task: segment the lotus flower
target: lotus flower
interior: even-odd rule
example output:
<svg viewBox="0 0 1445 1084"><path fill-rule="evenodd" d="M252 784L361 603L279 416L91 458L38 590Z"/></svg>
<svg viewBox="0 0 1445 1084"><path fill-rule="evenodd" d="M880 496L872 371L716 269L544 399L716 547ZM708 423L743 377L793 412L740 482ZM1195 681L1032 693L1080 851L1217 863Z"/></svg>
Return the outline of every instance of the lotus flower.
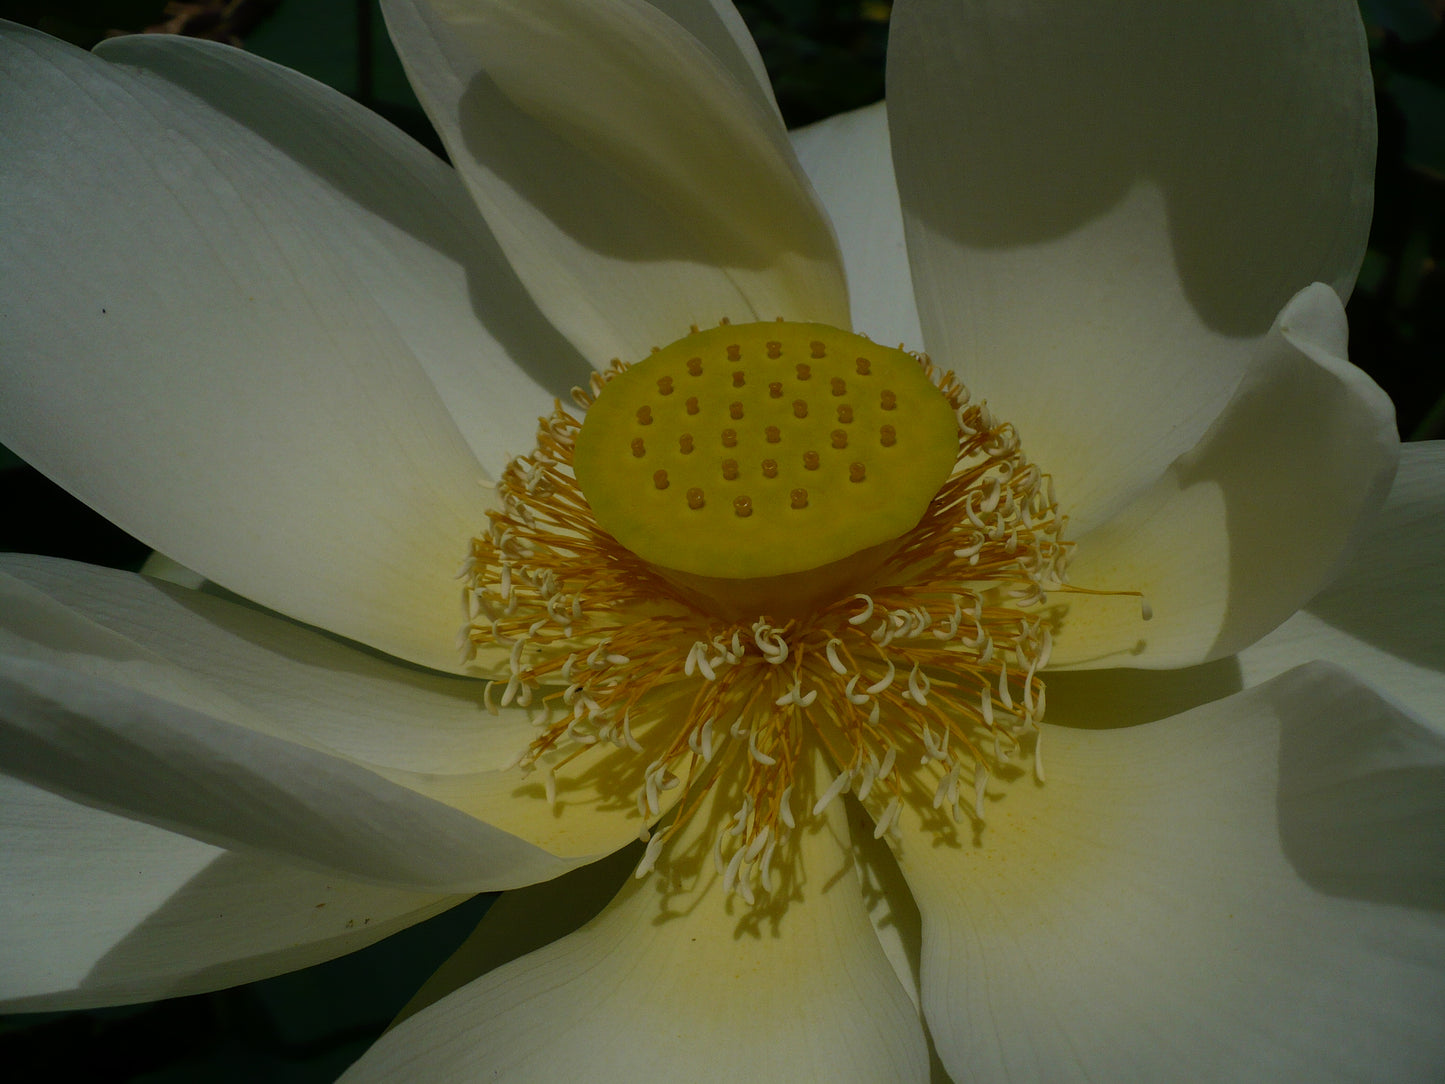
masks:
<svg viewBox="0 0 1445 1084"><path fill-rule="evenodd" d="M87 55L15 26L0 33L0 440L119 525L225 592L37 557L4 557L0 715L4 917L0 988L12 1010L109 1005L225 987L346 953L481 891L511 889L406 1018L353 1067L348 1080L649 1079L674 1070L700 1080L1435 1078L1445 1063L1441 675L1445 450L1397 445L1389 402L1346 358L1343 309L1367 235L1374 145L1369 73L1353 3L1285 0L1214 5L899 1L890 42L888 103L787 135L748 35L729 5L701 0L394 0L383 5L399 54L454 163L448 167L358 106L284 68L206 42L122 37ZM740 618L619 542L629 511L575 493L576 420L551 412L575 384L596 413L642 379L651 349L779 317L779 350L871 340L928 349L928 365L879 346L978 441L914 526L853 581L795 587L825 550L918 480L916 449L870 491L795 539L758 511L793 617Z"/></svg>

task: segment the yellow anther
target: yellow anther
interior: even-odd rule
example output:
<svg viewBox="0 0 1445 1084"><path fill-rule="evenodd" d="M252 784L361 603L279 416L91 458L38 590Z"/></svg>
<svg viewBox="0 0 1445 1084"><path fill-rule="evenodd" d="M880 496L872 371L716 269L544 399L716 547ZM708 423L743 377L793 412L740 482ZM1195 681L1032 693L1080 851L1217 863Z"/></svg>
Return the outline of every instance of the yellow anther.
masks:
<svg viewBox="0 0 1445 1084"><path fill-rule="evenodd" d="M954 409L915 357L823 325L768 322L764 324L727 325L694 333L618 373L602 386L576 438L573 469L600 527L661 572L728 580L757 579L808 572L897 540L917 523L958 459L959 432ZM833 411L811 409L807 397L785 395L789 379L821 381L841 399ZM851 440L838 424L859 424L882 440ZM642 459L628 454L640 426L651 426ZM884 410L898 411L891 445L882 428ZM688 384L688 396L668 395L681 380Z"/></svg>

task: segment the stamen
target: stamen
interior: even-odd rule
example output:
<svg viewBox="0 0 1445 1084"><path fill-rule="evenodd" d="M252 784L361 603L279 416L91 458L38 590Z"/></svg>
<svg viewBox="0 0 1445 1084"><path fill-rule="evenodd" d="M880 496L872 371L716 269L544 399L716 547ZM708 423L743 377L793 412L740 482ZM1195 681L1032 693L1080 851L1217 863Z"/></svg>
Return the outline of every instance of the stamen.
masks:
<svg viewBox="0 0 1445 1084"><path fill-rule="evenodd" d="M560 775L605 762L597 778L626 781L624 793L604 795L635 807L645 850L636 875L646 877L709 792L740 803L713 841L713 863L726 889L749 901L772 890L773 860L791 854L788 834L800 828L794 798L815 817L851 788L873 818L875 838L896 834L904 801L967 818L966 772L974 773L973 819L982 824L989 782L1033 731L1034 774L1043 781L1038 725L1046 705L1042 675L1052 649L1050 592L1084 592L1061 580L1070 553L1050 478L1023 456L1016 433L923 358L885 350L845 332L783 322L700 331L631 367L618 363L573 398L588 411L585 426L559 406L539 427L537 450L510 462L497 486L501 502L462 565L465 652L490 667L482 699L486 709L531 708L537 735L517 759L522 771L540 769L547 802L555 807ZM834 774L819 794L808 767L820 755ZM878 518L897 490L913 494ZM920 460L943 464L910 473Z"/></svg>

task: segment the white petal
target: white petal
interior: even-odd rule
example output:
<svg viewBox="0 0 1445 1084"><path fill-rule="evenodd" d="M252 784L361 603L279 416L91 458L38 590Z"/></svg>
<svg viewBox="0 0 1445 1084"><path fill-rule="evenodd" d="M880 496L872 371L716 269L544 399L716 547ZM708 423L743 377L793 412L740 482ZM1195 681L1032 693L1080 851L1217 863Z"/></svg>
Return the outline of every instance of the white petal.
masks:
<svg viewBox="0 0 1445 1084"><path fill-rule="evenodd" d="M84 672L32 660L0 657L0 757L10 774L88 805L116 812L223 847L245 849L310 868L336 870L351 878L443 895L515 887L556 875L604 852L563 860L524 840L340 758Z"/></svg>
<svg viewBox="0 0 1445 1084"><path fill-rule="evenodd" d="M791 133L794 149L834 223L847 275L854 329L885 345L905 344L911 349L920 349L923 343L914 296L898 193L890 152L887 113L883 102L817 123Z"/></svg>
<svg viewBox="0 0 1445 1084"><path fill-rule="evenodd" d="M535 420L590 377L590 367L543 318L511 270L454 170L371 111L324 85L241 50L171 35L127 35L102 41L95 52L104 59L155 74L261 138L262 144L245 151L267 165L241 163L243 169L284 169L288 189L311 192L323 186L332 207L324 228L330 258L348 267L441 393L444 405L483 467L496 476L509 454L527 450L535 438ZM255 181L242 177L232 181L241 188Z"/></svg>
<svg viewBox="0 0 1445 1084"><path fill-rule="evenodd" d="M390 169L398 156L319 130L299 161L298 133L277 122L279 145L159 77L107 63L31 31L9 27L0 39L6 105L0 117L0 217L7 247L0 278L7 314L0 326L0 440L141 540L226 587L287 614L417 662L453 669L458 590L451 577L482 517L484 475L395 319L416 286L380 300L386 277L417 271L455 299L457 270L415 241L398 244L409 257L387 256L388 243L412 226L433 236L456 219L410 211L394 226L382 222L400 197L429 194L435 175L365 186L372 169Z"/></svg>
<svg viewBox="0 0 1445 1084"><path fill-rule="evenodd" d="M188 705L277 732L292 741L378 767L416 773L451 774L499 769L511 763L536 733L529 719L520 711L487 712L483 681L422 671L376 656L248 606L137 575L50 558L0 554L0 597L6 608L0 623L0 642L11 655L20 651L14 635L59 647L62 627L84 628L81 618L117 635L88 649L86 634L79 631L65 646L66 655L49 657L158 695L185 696ZM173 676L142 684L137 665L144 658ZM65 610L60 610L5 582L10 576ZM120 658L123 650L130 665L102 667L105 661Z"/></svg>
<svg viewBox="0 0 1445 1084"><path fill-rule="evenodd" d="M950 1084L951 1079L939 1058L922 1013L921 978L922 936L921 916L888 844L874 835L875 826L859 803L846 799L856 867L862 886L863 897L875 933L902 987L918 1012L928 1043L930 1084Z"/></svg>
<svg viewBox="0 0 1445 1084"><path fill-rule="evenodd" d="M861 902L841 805L834 803L826 822L799 830L799 852L782 873L777 905L762 902L762 911L725 903L710 855L712 834L728 820L722 802L710 797L698 814L701 823L665 853L654 876L631 880L602 914L580 931L489 973L394 1028L354 1067L344 1080L649 1080L662 1067L676 1067L689 1080L865 1081L927 1079L927 1051L917 1017L874 937ZM681 895L667 890L672 877L680 877Z"/></svg>
<svg viewBox="0 0 1445 1084"><path fill-rule="evenodd" d="M7 1012L70 1009L179 996L237 985L317 963L356 950L464 899L367 885L278 863L257 855L227 851L127 819L81 806L11 778L0 776L0 937L0 998Z"/></svg>
<svg viewBox="0 0 1445 1084"><path fill-rule="evenodd" d="M1026 778L990 792L988 820L978 836L935 847L931 838L906 837L900 862L924 918L924 1007L941 1056L959 1079L1122 1080L1190 1080L1286 1080L1429 1079L1445 1061L1445 920L1439 871L1445 859L1445 741L1333 668L1317 663L1245 693L1150 726L1096 732L1045 726L1049 781L1039 786Z"/></svg>
<svg viewBox="0 0 1445 1084"><path fill-rule="evenodd" d="M681 26L698 40L728 72L744 91L754 96L779 116L766 68L746 24L730 0L646 0L654 7Z"/></svg>
<svg viewBox="0 0 1445 1084"><path fill-rule="evenodd" d="M585 0L395 0L384 5L387 22L409 77L501 245L544 312L596 364L615 356L633 361L687 333L688 325L785 317L847 326L847 301L840 260L827 222L790 150L781 122L752 82L654 5L638 0L601 5Z"/></svg>
<svg viewBox="0 0 1445 1084"><path fill-rule="evenodd" d="M428 886L438 877L459 892L529 884L607 854L636 837L642 823L631 803L598 811L598 792L609 778L607 754L558 775L558 807L543 801L543 784L502 766L514 761L536 732L523 712L487 713L480 682L406 671L270 617L203 595L118 573L33 558L9 557L16 579L0 575L0 668L17 682L0 739L28 759L30 776L51 788L225 845L257 846L294 860L352 870L360 876ZM433 855L408 857L410 831L452 839ZM197 794L187 774L191 758L208 767L201 774L221 795ZM264 793L263 807L227 821L218 808L251 800ZM118 743L127 752L118 759L97 753ZM610 751L625 771L631 755ZM307 808L327 824L307 822Z"/></svg>
<svg viewBox="0 0 1445 1084"><path fill-rule="evenodd" d="M1345 314L1333 290L1318 284L1301 292L1282 312L1250 376L1194 450L1179 458L1158 482L1109 523L1080 538L1068 580L1083 589L1142 592L1152 609L1152 620L1144 622L1138 598L1056 594L1052 599L1068 607L1056 628L1053 665L1176 667L1233 654L1283 622L1338 573L1362 524L1375 515L1388 490L1399 454L1392 404L1367 376L1344 360Z"/></svg>
<svg viewBox="0 0 1445 1084"><path fill-rule="evenodd" d="M595 863L576 869L552 880L502 893L490 906L469 938L433 973L393 1021L393 1026L494 969L571 934L598 916L632 876L643 855L643 844L635 843Z"/></svg>
<svg viewBox="0 0 1445 1084"><path fill-rule="evenodd" d="M1219 6L1131 0L1088 6L1064 0L920 0L898 5L891 26L887 93L894 151L926 348L1018 428L1034 459L1054 473L1081 531L1096 524L1196 441L1224 403L1277 310L1310 281L1325 281L1346 297L1363 254L1370 219L1375 138L1371 79L1363 32L1354 0L1268 0Z"/></svg>
<svg viewBox="0 0 1445 1084"><path fill-rule="evenodd" d="M1256 684L1303 662L1319 658L1340 665L1426 719L1445 728L1445 636L1440 635L1445 610L1445 442L1402 444L1400 469L1384 508L1364 525L1364 539L1339 578L1286 623L1238 656L1244 682Z"/></svg>

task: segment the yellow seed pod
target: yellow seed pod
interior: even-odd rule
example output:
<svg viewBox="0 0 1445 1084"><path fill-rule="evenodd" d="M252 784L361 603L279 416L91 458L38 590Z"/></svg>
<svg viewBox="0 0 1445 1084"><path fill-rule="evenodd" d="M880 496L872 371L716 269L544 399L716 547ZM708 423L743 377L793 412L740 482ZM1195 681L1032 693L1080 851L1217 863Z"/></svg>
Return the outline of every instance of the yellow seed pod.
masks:
<svg viewBox="0 0 1445 1084"><path fill-rule="evenodd" d="M650 564L698 576L728 579L772 577L819 568L899 537L915 526L954 466L960 441L954 411L913 356L826 325L778 322L723 326L693 333L627 369L607 383L584 419L573 454L576 478L600 526Z"/></svg>

